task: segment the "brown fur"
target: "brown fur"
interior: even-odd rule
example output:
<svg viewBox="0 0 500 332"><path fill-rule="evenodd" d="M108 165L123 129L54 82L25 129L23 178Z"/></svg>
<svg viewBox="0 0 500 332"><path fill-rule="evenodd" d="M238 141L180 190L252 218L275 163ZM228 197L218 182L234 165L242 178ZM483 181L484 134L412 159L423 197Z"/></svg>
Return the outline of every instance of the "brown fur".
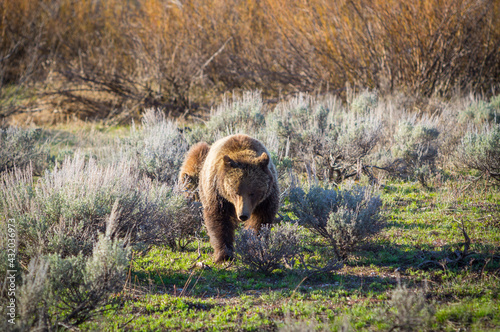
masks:
<svg viewBox="0 0 500 332"><path fill-rule="evenodd" d="M180 171L179 176L179 183L186 197L199 201L198 189L199 181L199 175L206 157L209 151L210 147L207 143L203 142L199 142L191 147L186 156Z"/></svg>
<svg viewBox="0 0 500 332"><path fill-rule="evenodd" d="M272 223L278 210L279 202L279 191L276 170L267 151L261 142L246 135L233 135L219 140L213 144L205 158L199 176L199 187L200 197L204 210L204 217L211 244L215 251L214 256L215 262L220 262L232 258L235 227L239 221L244 221L246 227L258 231L262 224ZM195 166L201 164L194 162Z"/></svg>

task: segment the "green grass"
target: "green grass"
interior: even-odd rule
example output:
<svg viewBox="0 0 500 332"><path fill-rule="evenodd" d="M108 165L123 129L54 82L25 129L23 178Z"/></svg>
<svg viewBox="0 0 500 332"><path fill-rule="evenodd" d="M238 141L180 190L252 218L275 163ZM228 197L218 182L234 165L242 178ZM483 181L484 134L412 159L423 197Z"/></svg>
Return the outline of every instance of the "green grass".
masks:
<svg viewBox="0 0 500 332"><path fill-rule="evenodd" d="M146 251L135 248L126 286L116 297L119 307L114 307L81 326L82 330L114 331L119 330L155 331L160 330L184 331L241 330L247 331L325 329L340 330L347 325L357 330L389 330L394 327L394 317L398 315L398 305L391 305L391 297L399 282L407 286L410 291L423 290L426 304L434 313L418 330L500 330L500 188L484 182L462 182L460 175L448 175L444 179L430 181L428 190L416 182L388 180L380 190L383 203L382 211L386 224L382 232L370 239L350 255L343 268L335 272L314 274L299 270L277 269L270 276L246 269L239 261L222 265L214 265L211 258L212 251L207 235L203 233L183 251L173 251L165 246L155 246ZM114 140L128 136L130 128L111 129L100 126L73 127L68 125L43 130L52 156L61 162L65 154L79 148L90 154L98 154L104 145L112 149ZM306 257L311 264L322 266L333 256L321 239L305 231L308 238ZM465 241L462 231L463 226L471 240L468 259L457 260L457 253L463 250ZM202 269L195 264L202 262Z"/></svg>
<svg viewBox="0 0 500 332"><path fill-rule="evenodd" d="M121 296L121 307L84 326L88 329L117 330L125 329L142 331L167 330L244 330L255 331L285 329L340 329L342 321L357 330L389 330L392 326L391 315L397 315L397 308L390 306L389 299L398 282L406 285L410 290L423 289L427 305L433 310L433 315L422 329L441 330L492 330L500 328L499 292L500 194L498 188L478 187L466 193L454 194L452 182L430 190L425 190L415 183L392 182L381 191L384 202L383 208L387 223L385 230L355 252L340 271L315 275L309 275L296 271L276 270L270 277L246 269L238 263L219 266L213 264L210 257L211 249L206 237L183 252L176 252L160 247L154 247L145 254L136 253L130 272L130 284ZM444 262L456 258L454 251L463 248L464 239L460 226L462 221L472 242L469 251L474 252L468 260L441 266L434 264L420 265L426 261ZM320 253L324 247L317 246L311 255L321 262ZM203 261L210 268L202 269L192 267L196 261Z"/></svg>

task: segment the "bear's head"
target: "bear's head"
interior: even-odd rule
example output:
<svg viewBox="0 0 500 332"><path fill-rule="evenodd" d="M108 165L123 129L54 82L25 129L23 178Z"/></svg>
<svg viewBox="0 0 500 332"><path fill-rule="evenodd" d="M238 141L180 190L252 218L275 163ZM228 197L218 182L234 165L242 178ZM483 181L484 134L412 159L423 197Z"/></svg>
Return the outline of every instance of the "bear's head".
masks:
<svg viewBox="0 0 500 332"><path fill-rule="evenodd" d="M241 158L231 157L227 155L223 156L224 166L224 175L223 179L224 197L234 205L237 218L241 221L245 221L249 219L256 206L266 199L269 195L272 184L273 178L269 169L269 155L264 152L258 157L251 157L245 156Z"/></svg>

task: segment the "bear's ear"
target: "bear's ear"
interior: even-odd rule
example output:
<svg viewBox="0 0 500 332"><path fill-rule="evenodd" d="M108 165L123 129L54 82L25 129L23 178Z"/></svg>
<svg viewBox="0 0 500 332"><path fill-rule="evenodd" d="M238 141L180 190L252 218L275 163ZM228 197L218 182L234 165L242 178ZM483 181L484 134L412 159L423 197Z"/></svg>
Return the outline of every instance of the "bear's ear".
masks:
<svg viewBox="0 0 500 332"><path fill-rule="evenodd" d="M257 160L258 164L265 168L266 167L268 166L270 159L269 160L269 155L265 152L263 152L260 157L257 158Z"/></svg>
<svg viewBox="0 0 500 332"><path fill-rule="evenodd" d="M239 166L239 164L228 156L229 155L224 155L223 159L225 164L228 166L235 168L238 168Z"/></svg>

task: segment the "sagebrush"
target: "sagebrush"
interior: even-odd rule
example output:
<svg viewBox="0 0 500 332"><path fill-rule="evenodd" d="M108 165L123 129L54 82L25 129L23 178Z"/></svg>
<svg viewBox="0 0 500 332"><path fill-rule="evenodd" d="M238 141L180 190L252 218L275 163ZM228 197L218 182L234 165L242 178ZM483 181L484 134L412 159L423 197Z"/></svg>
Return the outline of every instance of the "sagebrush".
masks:
<svg viewBox="0 0 500 332"><path fill-rule="evenodd" d="M374 195L370 188L359 187L343 190L325 189L314 185L306 192L300 187L291 189L285 210L293 213L295 217L294 221L324 238L331 247L336 258L343 259L367 238L378 233L383 228L383 221L380 216L381 199Z"/></svg>
<svg viewBox="0 0 500 332"><path fill-rule="evenodd" d="M250 269L254 269L263 273L268 274L276 269L284 266L285 260L290 260L300 253L302 237L297 225L284 223L275 225L263 225L257 235L253 229L242 229L236 238L235 245L235 250L237 258Z"/></svg>

